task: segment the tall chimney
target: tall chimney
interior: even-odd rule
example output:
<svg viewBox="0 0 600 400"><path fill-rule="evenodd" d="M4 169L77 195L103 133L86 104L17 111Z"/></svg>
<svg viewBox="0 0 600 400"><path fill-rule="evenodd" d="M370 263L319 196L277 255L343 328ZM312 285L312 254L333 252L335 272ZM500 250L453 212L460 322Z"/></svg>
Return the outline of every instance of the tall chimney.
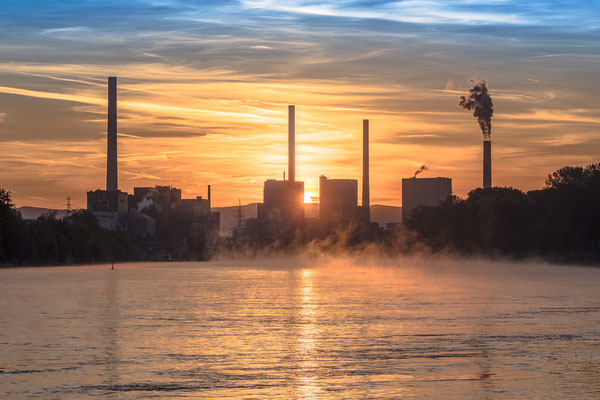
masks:
<svg viewBox="0 0 600 400"><path fill-rule="evenodd" d="M295 105L289 105L288 110L288 179L291 183L295 181Z"/></svg>
<svg viewBox="0 0 600 400"><path fill-rule="evenodd" d="M363 123L363 169L362 192L362 221L368 223L370 222L370 202L369 179L369 120L364 118Z"/></svg>
<svg viewBox="0 0 600 400"><path fill-rule="evenodd" d="M491 140L484 140L483 145L483 188L491 188L492 186L491 161Z"/></svg>
<svg viewBox="0 0 600 400"><path fill-rule="evenodd" d="M207 192L208 205L209 213L211 210L211 185L208 185Z"/></svg>
<svg viewBox="0 0 600 400"><path fill-rule="evenodd" d="M118 191L117 159L117 77L108 77L108 114L107 137L107 178L106 191Z"/></svg>

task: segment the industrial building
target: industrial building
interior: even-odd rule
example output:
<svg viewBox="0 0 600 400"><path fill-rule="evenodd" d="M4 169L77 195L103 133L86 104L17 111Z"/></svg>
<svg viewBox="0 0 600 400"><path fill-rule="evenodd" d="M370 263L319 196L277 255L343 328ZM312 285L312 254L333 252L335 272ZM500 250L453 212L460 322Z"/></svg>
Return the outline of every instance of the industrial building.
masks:
<svg viewBox="0 0 600 400"><path fill-rule="evenodd" d="M108 77L108 105L107 138L107 171L106 190L87 191L87 209L97 218L99 223L103 228L113 230L125 230L127 226L127 193L118 190L117 149L117 77Z"/></svg>
<svg viewBox="0 0 600 400"><path fill-rule="evenodd" d="M330 179L325 176L321 176L319 182L319 195L320 199L319 210L319 217L321 221L328 222L348 222L358 220L358 181L353 179Z"/></svg>
<svg viewBox="0 0 600 400"><path fill-rule="evenodd" d="M162 240L185 239L192 245L205 239L203 234L217 235L219 231L220 217L219 212L211 212L210 185L208 185L208 199L203 199L200 195L192 199L182 199L181 189L169 186L141 187L134 187L134 194L129 196L129 214L142 214L150 217L156 221L156 236ZM136 233L141 231L141 226L131 227ZM144 236L153 236L150 231L146 231ZM136 222L143 222L138 218L134 218Z"/></svg>
<svg viewBox="0 0 600 400"><path fill-rule="evenodd" d="M108 77L107 167L106 190L88 191L87 196L87 209L95 216L102 227L107 229L127 231L143 249L151 248L156 252L175 248L180 253L196 249L201 253L205 253L206 248L211 246L216 247L220 226L220 213L211 212L210 185L208 187L208 198L204 200L201 196L191 199L182 199L181 189L169 186L135 187L132 196L118 189L117 149L117 77Z"/></svg>
<svg viewBox="0 0 600 400"><path fill-rule="evenodd" d="M276 223L281 223L285 221L291 222L300 222L304 216L304 182L292 181L267 180L264 184L263 203L258 205L258 218L262 221Z"/></svg>
<svg viewBox="0 0 600 400"><path fill-rule="evenodd" d="M295 106L291 104L288 108L288 180L279 181L270 179L264 182L263 203L258 205L258 218L261 224L267 227L278 229L284 229L302 222L304 215L304 182L295 181Z"/></svg>
<svg viewBox="0 0 600 400"><path fill-rule="evenodd" d="M452 193L452 179L442 177L432 178L414 178L402 179L402 217L404 222L408 218L412 210L421 205L428 206L437 206L441 202L447 199Z"/></svg>
<svg viewBox="0 0 600 400"><path fill-rule="evenodd" d="M126 229L126 220L124 216L127 212L127 193L117 190L113 191L103 190L87 191L87 208L97 219L99 223L103 228L113 230L122 230Z"/></svg>

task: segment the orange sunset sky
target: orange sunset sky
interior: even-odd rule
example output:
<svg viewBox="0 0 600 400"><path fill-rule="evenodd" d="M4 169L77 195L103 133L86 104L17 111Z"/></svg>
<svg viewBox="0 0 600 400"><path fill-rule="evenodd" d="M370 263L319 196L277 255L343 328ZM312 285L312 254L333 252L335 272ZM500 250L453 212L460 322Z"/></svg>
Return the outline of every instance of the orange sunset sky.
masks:
<svg viewBox="0 0 600 400"><path fill-rule="evenodd" d="M9 5L0 17L2 40L0 47L0 187L10 190L17 205L63 208L69 195L74 207L85 207L86 191L106 186L106 76L118 76L119 116L119 189L132 193L133 186L170 185L181 188L184 197L206 196L206 184L213 186L213 205L220 206L261 201L264 179L279 178L287 167L287 104L296 104L296 176L313 196L318 196L318 177L323 174L333 178L361 178L362 118L371 119L371 203L401 205L401 178L411 176L422 163L429 167L421 177L451 176L455 194L462 196L481 184L481 132L471 113L457 107L458 97L470 88L469 77L486 77L494 104L493 135L493 184L528 190L542 187L547 174L565 165L585 165L597 161L600 148L598 68L600 53L598 20L591 17L586 3L574 2L560 14L555 8L552 18L533 6L505 0L474 8L471 2L373 2L254 1L191 2L171 1L94 2L32 5L27 2ZM567 3L555 2L558 9Z"/></svg>

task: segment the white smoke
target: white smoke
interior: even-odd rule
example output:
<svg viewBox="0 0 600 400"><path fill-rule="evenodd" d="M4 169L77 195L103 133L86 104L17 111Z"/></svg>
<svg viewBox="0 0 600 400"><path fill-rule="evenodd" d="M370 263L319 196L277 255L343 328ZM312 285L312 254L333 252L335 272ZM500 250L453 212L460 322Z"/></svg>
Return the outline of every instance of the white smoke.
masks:
<svg viewBox="0 0 600 400"><path fill-rule="evenodd" d="M153 206L153 201L151 198L145 197L142 201L138 203L137 212L140 212L147 208L149 208L152 204Z"/></svg>

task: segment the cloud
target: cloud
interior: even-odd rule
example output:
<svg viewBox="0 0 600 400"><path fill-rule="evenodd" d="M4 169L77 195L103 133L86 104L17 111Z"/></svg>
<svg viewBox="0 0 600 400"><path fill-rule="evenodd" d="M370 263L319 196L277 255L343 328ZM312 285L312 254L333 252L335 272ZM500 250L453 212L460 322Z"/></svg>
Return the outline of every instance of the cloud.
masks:
<svg viewBox="0 0 600 400"><path fill-rule="evenodd" d="M242 0L242 4L246 7L291 13L316 15L320 16L367 19L378 19L412 23L443 24L527 24L533 22L509 11L499 12L483 12L466 9L453 9L447 6L447 2L433 1L380 2L376 4L359 7L353 1L323 2L318 2L303 0L294 0L283 3L275 0Z"/></svg>
<svg viewBox="0 0 600 400"><path fill-rule="evenodd" d="M361 118L372 120L372 193L399 205L398 177L412 176L415 164L433 158L440 174L452 176L457 194L464 194L480 182L480 141L470 115L458 111L455 99L467 89L466 78L473 75L490 77L490 88L496 106L494 146L499 165L511 165L495 173L495 182L527 189L539 186L547 173L567 162L594 162L600 149L597 112L600 108L600 97L595 89L598 31L592 27L599 6L577 2L461 1L397 1L375 0L255 2L168 0L142 1L35 2L24 0L6 5L0 18L3 34L0 69L0 112L4 114L0 134L4 154L1 161L0 180L20 196L37 196L40 177L52 183L42 196L60 206L67 192L83 204L86 190L104 185L107 76L119 76L119 166L123 188L130 191L133 185L174 184L191 196L212 182L218 204L261 200L263 179L280 177L286 166L286 105L297 104L297 175L305 181L306 190L318 194L318 175L325 173L333 177L360 178Z"/></svg>

